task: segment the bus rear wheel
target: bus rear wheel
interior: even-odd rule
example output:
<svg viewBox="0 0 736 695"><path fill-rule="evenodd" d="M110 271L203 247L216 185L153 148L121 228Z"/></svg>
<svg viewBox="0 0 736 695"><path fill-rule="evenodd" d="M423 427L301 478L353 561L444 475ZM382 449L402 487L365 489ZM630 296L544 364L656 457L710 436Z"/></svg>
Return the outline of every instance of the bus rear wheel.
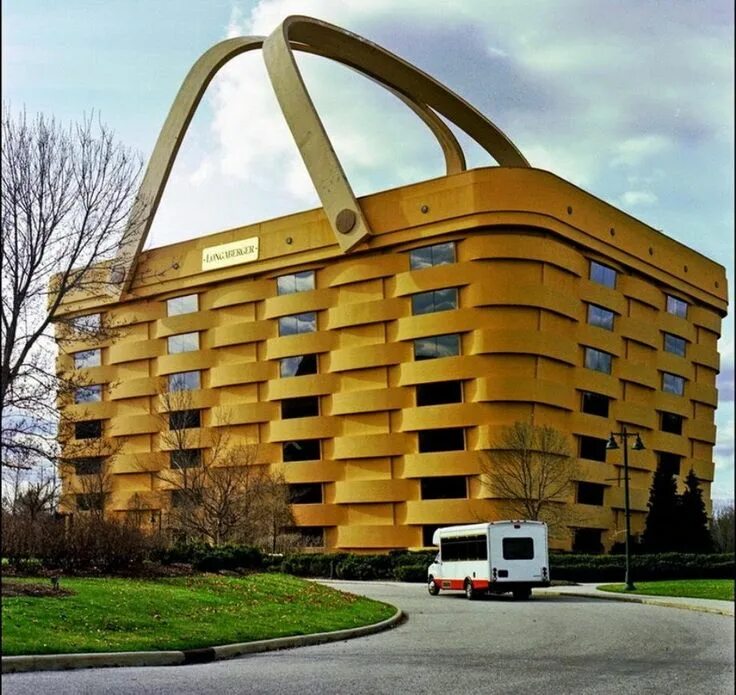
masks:
<svg viewBox="0 0 736 695"><path fill-rule="evenodd" d="M527 587L519 588L513 590L513 596L514 600L526 600L530 599L531 595L531 589Z"/></svg>
<svg viewBox="0 0 736 695"><path fill-rule="evenodd" d="M470 579L466 579L464 587L465 595L468 600L473 600L477 598L478 594L474 588L472 583Z"/></svg>

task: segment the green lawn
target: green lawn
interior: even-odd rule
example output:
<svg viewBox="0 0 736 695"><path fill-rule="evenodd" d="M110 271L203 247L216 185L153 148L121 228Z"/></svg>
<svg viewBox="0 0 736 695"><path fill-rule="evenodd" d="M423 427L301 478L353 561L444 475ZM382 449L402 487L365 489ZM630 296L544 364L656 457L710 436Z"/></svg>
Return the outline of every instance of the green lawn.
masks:
<svg viewBox="0 0 736 695"><path fill-rule="evenodd" d="M605 591L643 595L681 597L727 600L734 601L734 581L725 579L715 580L690 580L635 582L636 590L629 592L625 591L625 584L614 584L599 586L598 588Z"/></svg>
<svg viewBox="0 0 736 695"><path fill-rule="evenodd" d="M317 584L282 574L255 574L238 578L209 575L148 580L120 579L62 578L61 587L75 591L77 595L58 597L2 597L2 655L146 650L176 650L341 629L374 623L394 615L395 607L348 594ZM42 580L26 579L34 584Z"/></svg>

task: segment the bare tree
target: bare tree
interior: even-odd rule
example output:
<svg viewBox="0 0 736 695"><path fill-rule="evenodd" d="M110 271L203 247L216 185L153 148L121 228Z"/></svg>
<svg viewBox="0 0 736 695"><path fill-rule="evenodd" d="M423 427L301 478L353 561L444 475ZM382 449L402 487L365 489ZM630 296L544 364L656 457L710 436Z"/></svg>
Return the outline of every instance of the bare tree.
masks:
<svg viewBox="0 0 736 695"><path fill-rule="evenodd" d="M74 340L99 339L106 326L65 315L62 307L71 297L101 295L109 281L105 263L111 260L128 223L134 228L136 220L129 220L141 170L141 159L116 142L111 132L88 116L77 126L63 127L51 117L28 118L24 112L14 118L6 105L2 110L2 185L0 214L2 229L2 343L0 367L2 422L2 457L4 466L22 466L31 454L52 459L58 451L56 436L59 413L55 405L56 395L86 385L78 373L57 374L55 366L56 348L51 323L59 323L58 334L62 351Z"/></svg>
<svg viewBox="0 0 736 695"><path fill-rule="evenodd" d="M710 525L710 529L714 547L717 551L724 553L734 553L734 540L736 533L736 520L735 509L733 500L714 506L713 514Z"/></svg>
<svg viewBox="0 0 736 695"><path fill-rule="evenodd" d="M481 472L490 490L511 517L545 521L555 531L560 532L571 521L568 501L577 471L577 466L566 437L556 429L546 426L536 426L528 422L517 422L503 429L499 437L484 454L481 464Z"/></svg>

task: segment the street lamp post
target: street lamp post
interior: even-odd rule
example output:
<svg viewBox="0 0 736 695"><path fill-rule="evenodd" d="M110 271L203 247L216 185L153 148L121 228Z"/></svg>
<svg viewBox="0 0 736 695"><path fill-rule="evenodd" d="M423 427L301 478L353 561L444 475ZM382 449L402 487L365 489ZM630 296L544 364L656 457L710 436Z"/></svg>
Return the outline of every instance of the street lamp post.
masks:
<svg viewBox="0 0 736 695"><path fill-rule="evenodd" d="M616 437L620 438L623 448L624 480L624 500L625 522L625 587L628 592L636 588L631 580L630 569L630 537L631 533L630 522L629 474L628 467L628 437L637 437L631 449L639 451L645 448L638 433L628 432L625 426L622 426L621 432L611 432L611 436L606 445L606 449L611 450L619 449L619 447L616 441Z"/></svg>

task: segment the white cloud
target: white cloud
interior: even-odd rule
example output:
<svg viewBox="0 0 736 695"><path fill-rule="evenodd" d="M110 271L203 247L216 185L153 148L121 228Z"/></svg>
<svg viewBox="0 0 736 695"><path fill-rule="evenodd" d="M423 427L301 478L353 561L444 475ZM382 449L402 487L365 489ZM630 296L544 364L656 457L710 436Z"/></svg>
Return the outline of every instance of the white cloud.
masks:
<svg viewBox="0 0 736 695"><path fill-rule="evenodd" d="M630 190L621 195L620 202L623 207L631 207L651 205L659 201L657 195L649 191L644 191Z"/></svg>

